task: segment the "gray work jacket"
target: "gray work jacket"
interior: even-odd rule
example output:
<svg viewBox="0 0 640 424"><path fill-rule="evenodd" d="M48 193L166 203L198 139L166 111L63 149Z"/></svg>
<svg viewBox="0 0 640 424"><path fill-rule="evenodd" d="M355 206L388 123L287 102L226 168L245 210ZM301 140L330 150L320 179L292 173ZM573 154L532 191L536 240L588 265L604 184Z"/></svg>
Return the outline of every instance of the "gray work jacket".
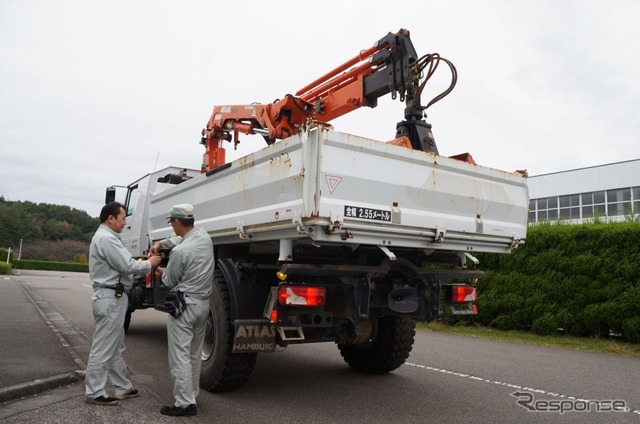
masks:
<svg viewBox="0 0 640 424"><path fill-rule="evenodd" d="M94 235L90 244L89 261L89 268L90 278L93 283L93 288L108 287L113 287L119 282L123 283L126 289L130 289L133 281L133 275L145 275L151 272L151 263L148 261L140 261L133 258L122 242L119 234L111 229L106 224L101 224Z"/></svg>
<svg viewBox="0 0 640 424"><path fill-rule="evenodd" d="M167 266L162 276L162 281L164 285L171 288L176 287L182 291L188 297L207 301L211 297L214 265L213 245L210 236L202 229L194 228L183 237L173 237L162 241L161 246L167 248L175 246L171 252Z"/></svg>

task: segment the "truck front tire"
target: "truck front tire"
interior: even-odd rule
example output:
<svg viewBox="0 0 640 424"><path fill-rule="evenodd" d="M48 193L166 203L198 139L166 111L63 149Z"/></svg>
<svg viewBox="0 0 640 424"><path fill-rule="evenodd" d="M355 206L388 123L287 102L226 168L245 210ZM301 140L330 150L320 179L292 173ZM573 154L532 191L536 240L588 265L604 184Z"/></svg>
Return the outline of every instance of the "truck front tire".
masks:
<svg viewBox="0 0 640 424"><path fill-rule="evenodd" d="M231 354L233 338L233 324L231 317L229 295L227 284L221 271L216 268L213 284L213 292L210 304L210 311L206 326L205 340L203 346L200 385L203 389L213 392L229 391L243 386L248 380L254 368L257 354L253 353Z"/></svg>
<svg viewBox="0 0 640 424"><path fill-rule="evenodd" d="M338 344L339 350L344 360L352 369L369 374L383 374L394 370L401 366L410 355L415 335L415 323L413 319L404 317L384 316L374 319L374 331L372 337L367 343L355 345Z"/></svg>

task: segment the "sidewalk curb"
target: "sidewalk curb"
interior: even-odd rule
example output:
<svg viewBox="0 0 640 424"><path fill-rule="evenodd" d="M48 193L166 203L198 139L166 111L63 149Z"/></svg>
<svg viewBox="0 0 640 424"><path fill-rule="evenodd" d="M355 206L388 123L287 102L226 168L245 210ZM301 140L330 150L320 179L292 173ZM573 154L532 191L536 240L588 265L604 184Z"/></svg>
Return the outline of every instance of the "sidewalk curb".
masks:
<svg viewBox="0 0 640 424"><path fill-rule="evenodd" d="M2 388L0 388L0 402L5 402L17 399L18 398L35 395L47 390L58 388L64 385L71 384L84 379L84 370L77 370L72 372L35 380L28 382Z"/></svg>

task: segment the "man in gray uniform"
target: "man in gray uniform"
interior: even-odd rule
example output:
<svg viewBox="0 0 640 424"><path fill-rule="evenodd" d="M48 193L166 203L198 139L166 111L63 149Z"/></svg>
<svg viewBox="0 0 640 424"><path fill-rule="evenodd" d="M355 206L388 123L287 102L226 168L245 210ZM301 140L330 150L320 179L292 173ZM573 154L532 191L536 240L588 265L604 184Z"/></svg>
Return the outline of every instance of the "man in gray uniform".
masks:
<svg viewBox="0 0 640 424"><path fill-rule="evenodd" d="M122 354L125 350L124 339L124 320L128 305L127 290L132 287L132 274L148 274L154 266L159 265L161 258L155 255L144 261L136 261L127 250L119 237L126 222L126 212L122 204L114 201L103 206L100 215L100 225L93 237L90 245L89 262L90 279L93 283L92 309L95 321L95 328L86 371L85 384L86 403L100 405L116 405L119 400L136 397L140 395L126 376L126 367ZM105 389L108 377L114 384L115 396L107 396Z"/></svg>
<svg viewBox="0 0 640 424"><path fill-rule="evenodd" d="M194 229L193 207L187 203L173 206L167 218L177 236L155 243L151 249L151 253L157 253L162 248L172 248L166 269L158 267L155 274L161 277L163 284L175 290L179 290L183 293L186 307L183 313L177 317L169 316L167 329L168 339L168 355L169 367L174 380L173 394L175 399L174 405L161 407L161 414L172 416L193 416L197 414L196 397L199 392L199 382L201 367L201 354L204 338L205 326L209 311L209 302L212 292L212 282L214 270L214 258L212 241L209 235L202 229Z"/></svg>

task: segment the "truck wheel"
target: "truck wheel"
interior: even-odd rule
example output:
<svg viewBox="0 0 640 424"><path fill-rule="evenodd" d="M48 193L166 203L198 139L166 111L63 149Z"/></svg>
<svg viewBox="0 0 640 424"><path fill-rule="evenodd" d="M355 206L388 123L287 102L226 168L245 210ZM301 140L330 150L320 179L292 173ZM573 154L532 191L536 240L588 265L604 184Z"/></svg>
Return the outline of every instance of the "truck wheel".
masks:
<svg viewBox="0 0 640 424"><path fill-rule="evenodd" d="M222 272L216 269L214 276L213 291L209 315L206 326L206 331L202 354L202 363L200 385L203 389L213 392L229 391L243 386L248 380L254 368L257 354L253 353L232 354L231 349L233 338L233 324L230 318L230 305L228 288Z"/></svg>
<svg viewBox="0 0 640 424"><path fill-rule="evenodd" d="M372 337L367 343L355 345L338 344L339 350L344 360L352 369L369 374L383 374L394 370L401 366L410 355L415 335L415 323L413 319L404 317L383 316L374 320L374 329Z"/></svg>

